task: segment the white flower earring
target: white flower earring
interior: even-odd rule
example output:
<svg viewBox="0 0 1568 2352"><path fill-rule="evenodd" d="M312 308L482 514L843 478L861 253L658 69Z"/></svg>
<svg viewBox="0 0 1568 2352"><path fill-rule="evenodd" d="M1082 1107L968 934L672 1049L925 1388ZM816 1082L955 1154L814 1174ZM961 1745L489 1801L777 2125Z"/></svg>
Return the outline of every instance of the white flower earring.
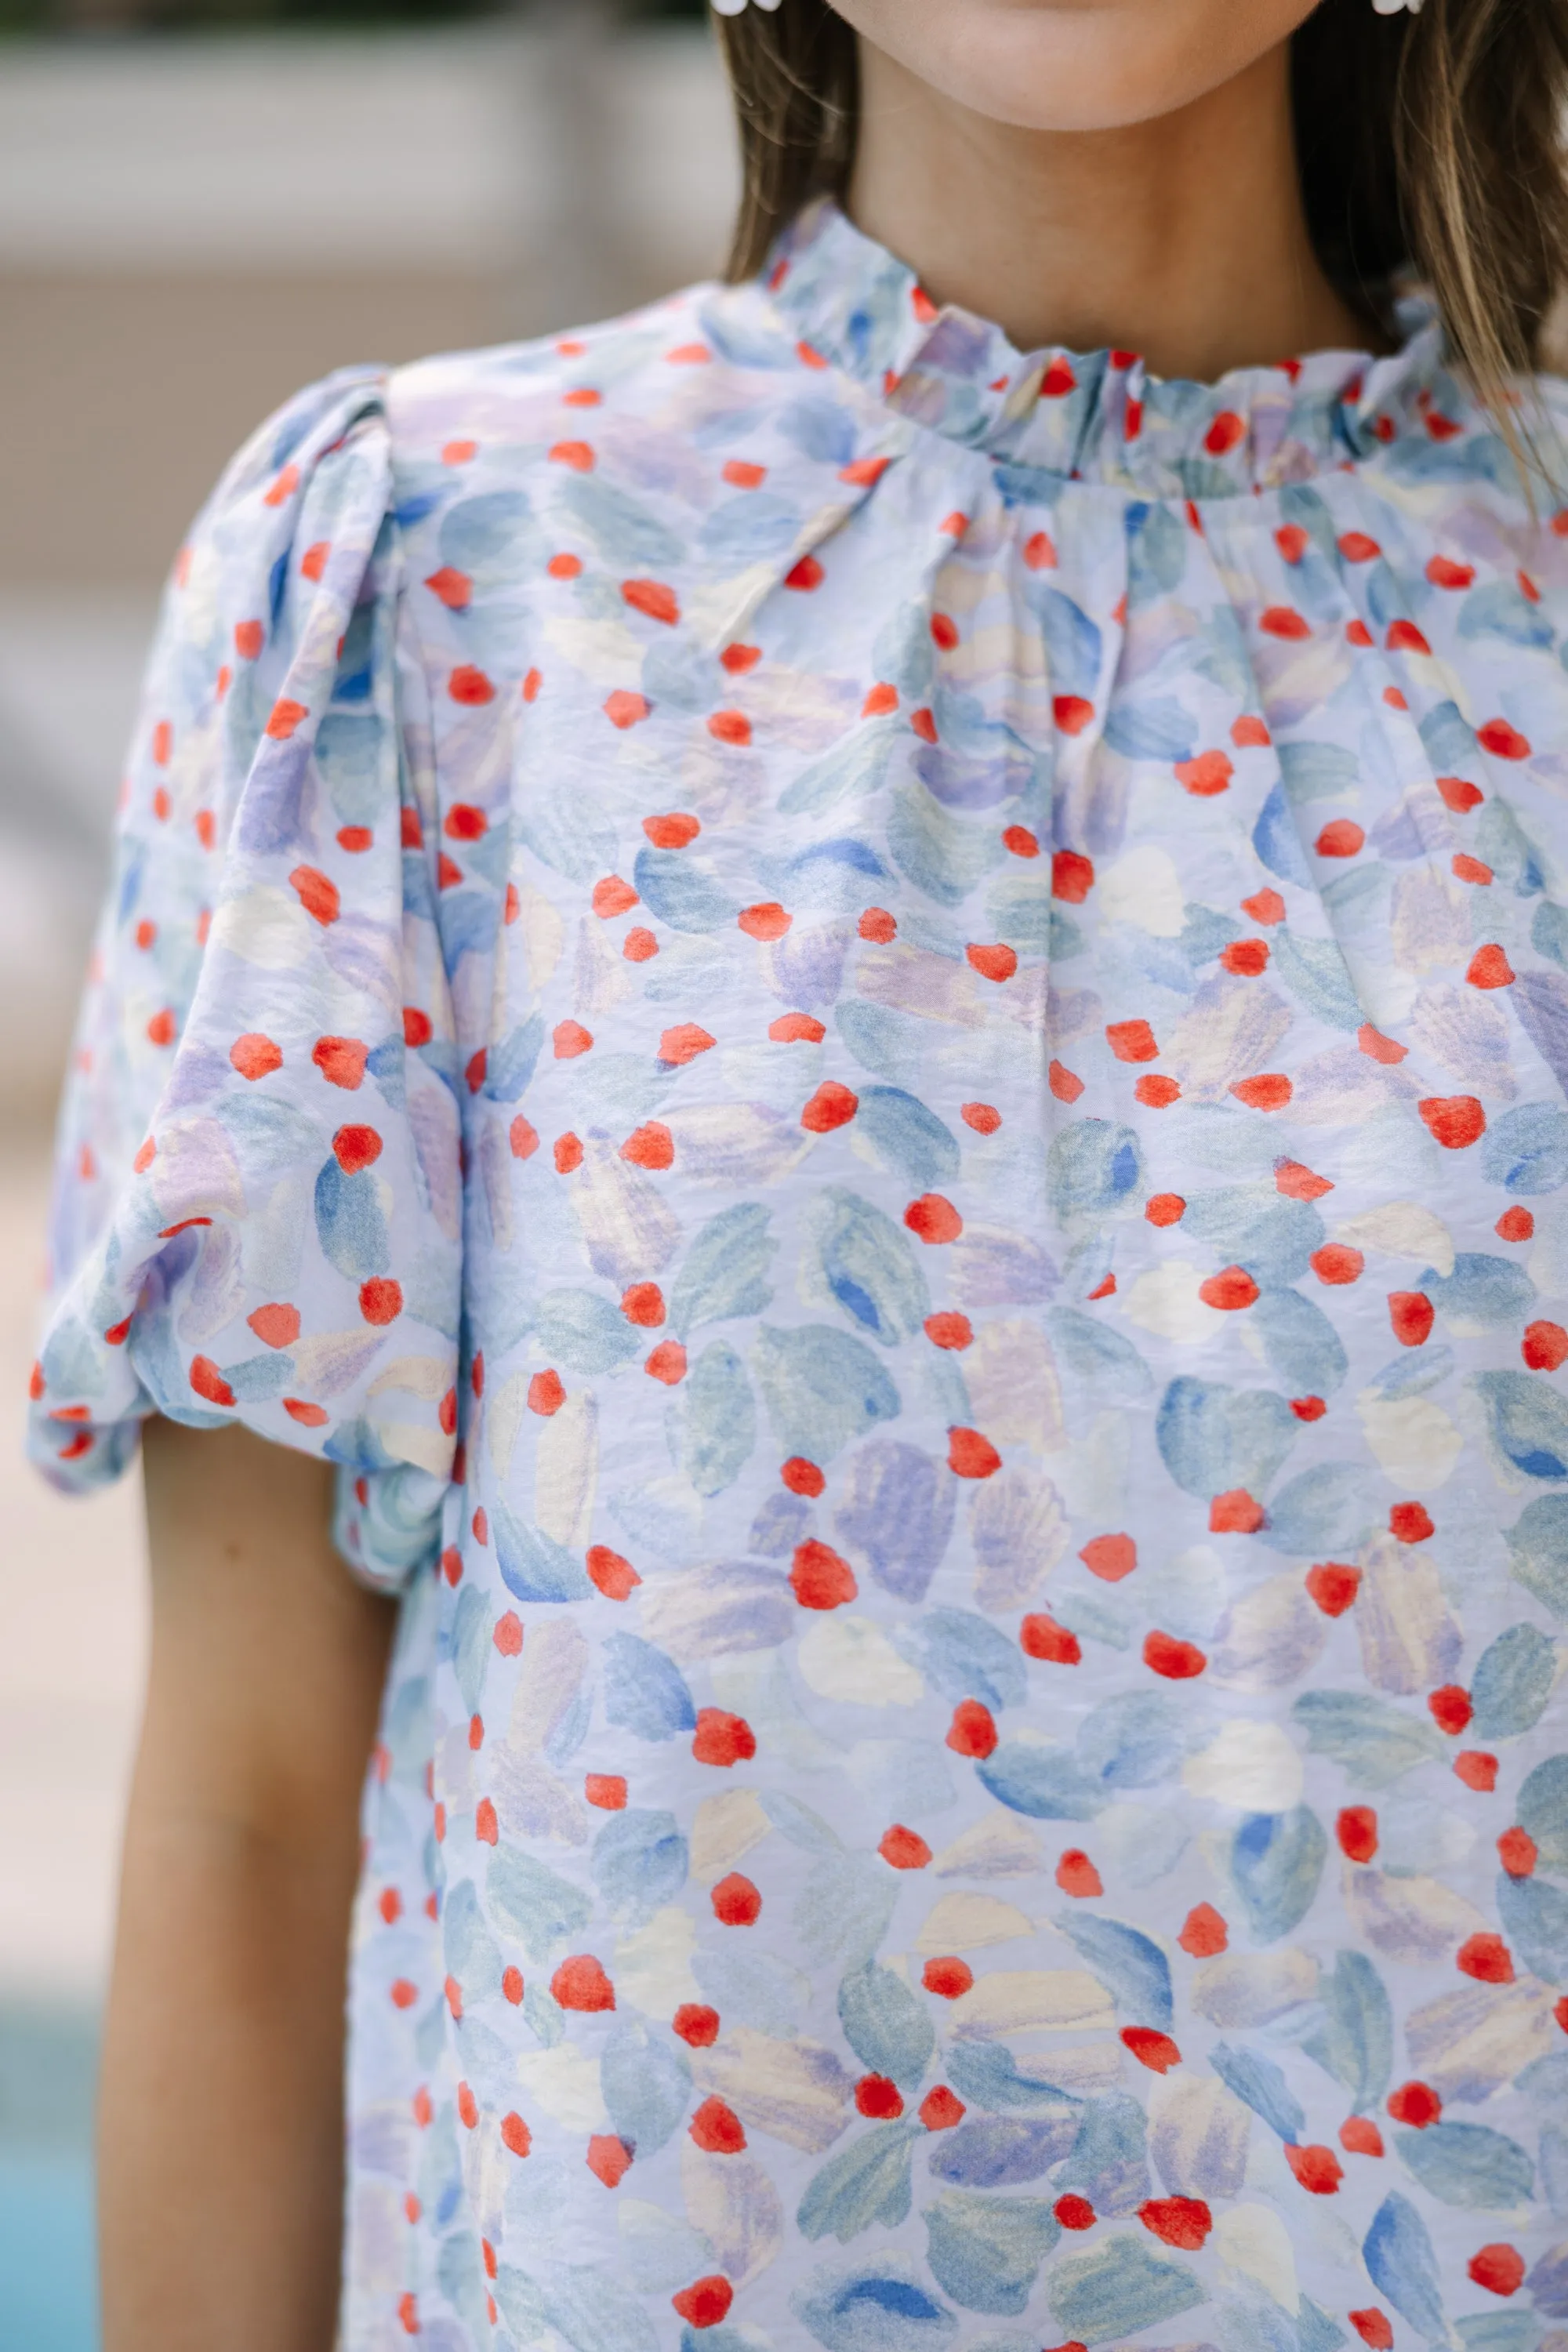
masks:
<svg viewBox="0 0 1568 2352"><path fill-rule="evenodd" d="M737 16L742 14L749 4L749 0L710 0L716 13L724 16ZM774 11L780 6L780 0L756 0L756 4L760 8L771 12ZM1383 5L1383 0L1376 0L1376 5Z"/></svg>

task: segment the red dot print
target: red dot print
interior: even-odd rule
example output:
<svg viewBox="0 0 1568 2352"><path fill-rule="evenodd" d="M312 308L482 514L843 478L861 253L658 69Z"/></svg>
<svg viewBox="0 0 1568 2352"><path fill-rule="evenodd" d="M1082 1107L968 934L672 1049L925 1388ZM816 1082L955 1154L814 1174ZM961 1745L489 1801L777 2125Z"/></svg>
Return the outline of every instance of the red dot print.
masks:
<svg viewBox="0 0 1568 2352"><path fill-rule="evenodd" d="M1416 1103L1418 1114L1438 1144L1447 1150L1462 1150L1473 1145L1486 1129L1485 1113L1481 1103L1471 1095L1447 1097L1426 1097Z"/></svg>
<svg viewBox="0 0 1568 2352"><path fill-rule="evenodd" d="M802 1111L800 1125L809 1132L822 1134L832 1132L852 1121L859 1108L858 1096L839 1082L827 1079L818 1087Z"/></svg>
<svg viewBox="0 0 1568 2352"><path fill-rule="evenodd" d="M513 2156L521 2158L528 2158L531 2148L531 2136L528 2126L517 2112L510 2112L503 2118L500 2126L500 2137L503 2144Z"/></svg>
<svg viewBox="0 0 1568 2352"><path fill-rule="evenodd" d="M1337 1563L1321 1563L1310 1568L1304 1580L1309 1596L1324 1614L1332 1618L1341 1616L1354 1603L1360 1587L1363 1573L1359 1568Z"/></svg>
<svg viewBox="0 0 1568 2352"><path fill-rule="evenodd" d="M1223 967L1237 976L1256 977L1264 971L1268 962L1269 947L1263 940L1243 940L1229 942L1221 951L1219 961Z"/></svg>
<svg viewBox="0 0 1568 2352"><path fill-rule="evenodd" d="M1513 1961L1506 1943L1496 1933L1481 1932L1471 1936L1461 1944L1456 1955L1456 1965L1459 1971L1481 1982L1505 1984L1514 1981Z"/></svg>
<svg viewBox="0 0 1568 2352"><path fill-rule="evenodd" d="M629 579L622 583L622 597L629 607L665 625L674 625L681 615L675 590L666 584L647 579Z"/></svg>
<svg viewBox="0 0 1568 2352"><path fill-rule="evenodd" d="M282 1066L284 1057L280 1047L270 1038L260 1033L248 1033L236 1040L229 1052L230 1063L238 1074L248 1081L255 1082L271 1074Z"/></svg>
<svg viewBox="0 0 1568 2352"><path fill-rule="evenodd" d="M356 1091L363 1083L370 1050L363 1040L336 1036L323 1036L318 1040L311 1053L311 1061L326 1082L347 1091Z"/></svg>
<svg viewBox="0 0 1568 2352"><path fill-rule="evenodd" d="M1204 1281L1198 1289L1201 1301L1212 1308L1223 1311L1240 1311L1254 1305L1260 1295L1258 1286L1251 1276L1239 1266L1231 1266Z"/></svg>
<svg viewBox="0 0 1568 2352"><path fill-rule="evenodd" d="M730 2312L733 2299L733 2290L729 2280L717 2273L703 2277L671 2298L676 2313L693 2329L700 2331L721 2325Z"/></svg>
<svg viewBox="0 0 1568 2352"><path fill-rule="evenodd" d="M1117 1582L1133 1571L1137 1565L1137 1550L1134 1539L1126 1534L1117 1533L1095 1537L1081 1548L1079 1557L1093 1574L1108 1582Z"/></svg>
<svg viewBox="0 0 1568 2352"><path fill-rule="evenodd" d="M1435 1321L1435 1309L1429 1297L1422 1292L1397 1292L1389 1295L1388 1305L1391 1323L1394 1337L1404 1346L1413 1348L1423 1346L1430 1336Z"/></svg>
<svg viewBox="0 0 1568 2352"><path fill-rule="evenodd" d="M679 1342L672 1339L661 1342L652 1350L645 1360L643 1368L645 1373L668 1386L677 1385L685 1378L688 1367L687 1349Z"/></svg>
<svg viewBox="0 0 1568 2352"><path fill-rule="evenodd" d="M1336 819L1324 825L1318 835L1314 845L1318 856L1327 858L1348 858L1357 855L1364 845L1365 835L1363 828L1350 819Z"/></svg>
<svg viewBox="0 0 1568 2352"><path fill-rule="evenodd" d="M1457 1736L1468 1727L1474 1712L1468 1693L1459 1685L1444 1685L1429 1694L1427 1703L1429 1712L1440 1730L1451 1737Z"/></svg>
<svg viewBox="0 0 1568 2352"><path fill-rule="evenodd" d="M632 1284L622 1295L621 1311L629 1322L642 1328L657 1328L664 1323L666 1317L666 1306L662 1291L658 1284L650 1282Z"/></svg>
<svg viewBox="0 0 1568 2352"><path fill-rule="evenodd" d="M673 1165L675 1155L674 1139L670 1129L661 1121L648 1121L634 1132L620 1148L619 1156L627 1162L651 1171L667 1170ZM574 1166L582 1160L580 1147Z"/></svg>
<svg viewBox="0 0 1568 2352"><path fill-rule="evenodd" d="M962 1106L960 1115L963 1121L972 1130L984 1136L989 1136L996 1132L1003 1123L1001 1112L992 1105L980 1102L970 1102Z"/></svg>
<svg viewBox="0 0 1568 2352"><path fill-rule="evenodd" d="M892 2120L902 2115L905 2104L897 2086L889 2078L868 2074L857 2083L854 2095L857 2109L862 2116L874 2120Z"/></svg>
<svg viewBox="0 0 1568 2352"><path fill-rule="evenodd" d="M814 1538L801 1544L795 1551L789 1580L800 1607L822 1612L830 1611L851 1601L858 1596L858 1585L849 1563L825 1543Z"/></svg>
<svg viewBox="0 0 1568 2352"><path fill-rule="evenodd" d="M1296 2146L1287 2143L1284 2152L1288 2164L1299 2185L1310 2194L1321 2196L1336 2193L1343 2179L1343 2168L1331 2149L1322 2145Z"/></svg>
<svg viewBox="0 0 1568 2352"><path fill-rule="evenodd" d="M1230 1089L1232 1095L1248 1108L1266 1112L1272 1112L1284 1108L1292 1098L1293 1084L1286 1075L1263 1074L1237 1082Z"/></svg>
<svg viewBox="0 0 1568 2352"><path fill-rule="evenodd" d="M1500 1239L1514 1244L1526 1242L1533 1238L1535 1228L1534 1218L1531 1212L1520 1206L1508 1208L1498 1219L1494 1229Z"/></svg>
<svg viewBox="0 0 1568 2352"><path fill-rule="evenodd" d="M926 1318L923 1328L927 1337L933 1345L947 1350L963 1350L972 1344L973 1337L973 1328L968 1318L958 1312L935 1313Z"/></svg>
<svg viewBox="0 0 1568 2352"><path fill-rule="evenodd" d="M617 2186L633 2162L633 2151L625 2141L613 2135L596 2134L589 2137L585 2160L588 2168L605 2187L613 2189Z"/></svg>
<svg viewBox="0 0 1568 2352"><path fill-rule="evenodd" d="M574 1132L569 1131L558 1138L552 1148L552 1159L557 1172L563 1175L574 1172L583 1164L584 1148L580 1139ZM623 1148L623 1156L626 1156Z"/></svg>
<svg viewBox="0 0 1568 2352"><path fill-rule="evenodd" d="M1056 1883L1068 1896L1080 1899L1095 1898L1103 1895L1104 1890L1100 1873L1088 1854L1082 1849L1069 1848L1061 1853L1055 1874Z"/></svg>
<svg viewBox="0 0 1568 2352"><path fill-rule="evenodd" d="M946 1738L946 1745L956 1753L972 1759L982 1759L991 1755L998 1745L999 1734L991 1710L979 1701L966 1698L956 1706Z"/></svg>
<svg viewBox="0 0 1568 2352"><path fill-rule="evenodd" d="M351 1175L373 1165L382 1156L383 1141L378 1132L370 1126L351 1124L339 1128L332 1139L332 1150L340 1167Z"/></svg>
<svg viewBox="0 0 1568 2352"><path fill-rule="evenodd" d="M740 2118L725 2102L715 2095L704 2099L695 2111L689 2126L689 2136L697 2146L708 2153L731 2155L742 2152L747 2145L746 2136Z"/></svg>
<svg viewBox="0 0 1568 2352"><path fill-rule="evenodd" d="M792 927L794 918L780 903L769 901L757 903L742 910L737 918L738 927L750 937L764 942L777 940L784 936Z"/></svg>
<svg viewBox="0 0 1568 2352"><path fill-rule="evenodd" d="M924 1243L934 1245L951 1243L958 1239L963 1231L963 1220L951 1202L940 1194L927 1193L909 1204L904 1214L905 1225Z"/></svg>
<svg viewBox="0 0 1568 2352"><path fill-rule="evenodd" d="M1283 898L1273 888L1266 888L1241 901L1242 910L1253 920L1262 925L1270 927L1283 921L1287 910Z"/></svg>
<svg viewBox="0 0 1568 2352"><path fill-rule="evenodd" d="M926 1841L915 1832L901 1824L895 1824L885 1832L879 1843L878 1851L889 1866L901 1871L925 1869L931 1860L931 1851Z"/></svg>
<svg viewBox="0 0 1568 2352"><path fill-rule="evenodd" d="M1503 2242L1482 2246L1468 2263L1468 2274L1475 2284L1500 2297L1508 2297L1517 2293L1524 2279L1527 2265L1518 2250Z"/></svg>
<svg viewBox="0 0 1568 2352"><path fill-rule="evenodd" d="M1342 1244L1329 1244L1311 1254L1310 1264L1319 1281L1328 1286L1345 1286L1355 1282L1363 1271L1364 1260L1361 1251Z"/></svg>
<svg viewBox="0 0 1568 2352"><path fill-rule="evenodd" d="M1382 2311L1374 2306L1350 2310L1347 2314L1348 2320L1370 2352L1393 2352L1395 2341L1392 2324Z"/></svg>
<svg viewBox="0 0 1568 2352"><path fill-rule="evenodd" d="M672 2022L672 2029L677 2036L694 2048L710 2047L717 2042L721 2022L719 2012L710 2006L699 2003L685 2003L677 2009Z"/></svg>
<svg viewBox="0 0 1568 2352"><path fill-rule="evenodd" d="M579 1955L562 1961L551 1979L551 1993L561 2009L577 2012L593 2013L612 2011L616 2007L614 1988L600 1961L593 1955Z"/></svg>
<svg viewBox="0 0 1568 2352"><path fill-rule="evenodd" d="M246 1318L248 1327L264 1345L276 1349L291 1347L300 1336L301 1319L298 1308L287 1304L268 1304L257 1308Z"/></svg>
<svg viewBox="0 0 1568 2352"><path fill-rule="evenodd" d="M921 2122L929 2132L935 2132L953 2128L962 2119L966 2111L964 2105L946 2084L937 2084L923 2099L918 2111Z"/></svg>
<svg viewBox="0 0 1568 2352"><path fill-rule="evenodd" d="M1020 824L1013 824L1005 829L1002 835L1004 846L1012 855L1026 860L1039 856L1039 843L1035 832Z"/></svg>
<svg viewBox="0 0 1568 2352"><path fill-rule="evenodd" d="M715 1916L721 1923L729 1926L752 1926L760 1916L763 1906L761 1894L753 1883L741 1873L734 1872L721 1879L711 1890L710 1902Z"/></svg>
<svg viewBox="0 0 1568 2352"><path fill-rule="evenodd" d="M1225 1951L1228 1945L1228 1928L1224 1917L1211 1906L1205 1901L1190 1909L1177 1939L1182 1948L1194 1958L1209 1958Z"/></svg>
<svg viewBox="0 0 1568 2352"><path fill-rule="evenodd" d="M781 1466L781 1479L788 1490L813 1499L821 1495L826 1486L825 1475L818 1466L802 1457L792 1457Z"/></svg>
<svg viewBox="0 0 1568 2352"><path fill-rule="evenodd" d="M1425 2129L1439 2119L1442 2113L1442 2102L1436 2091L1420 2080L1408 2082L1390 2093L1386 2102L1387 2111L1395 2121L1414 2129Z"/></svg>
<svg viewBox="0 0 1568 2352"><path fill-rule="evenodd" d="M1118 1060L1127 1063L1141 1063L1157 1058L1159 1048L1149 1023L1142 1019L1132 1019L1107 1025L1105 1034L1112 1053Z"/></svg>
<svg viewBox="0 0 1568 2352"><path fill-rule="evenodd" d="M616 689L610 694L603 706L605 714L617 730L625 731L647 719L652 709L652 704L639 693L625 689Z"/></svg>
<svg viewBox="0 0 1568 2352"><path fill-rule="evenodd" d="M1285 641L1300 641L1311 635L1310 626L1302 614L1289 606L1271 606L1264 610L1259 617L1258 626L1264 633Z"/></svg>
<svg viewBox="0 0 1568 2352"><path fill-rule="evenodd" d="M403 1311L404 1300L401 1286L392 1277L374 1277L361 1286L359 1296L360 1311L364 1320L373 1326L381 1327L392 1323Z"/></svg>
<svg viewBox="0 0 1568 2352"><path fill-rule="evenodd" d="M566 1401L566 1391L558 1373L552 1368L534 1374L530 1381L527 1397L529 1410L542 1417L549 1417L559 1412Z"/></svg>
<svg viewBox="0 0 1568 2352"><path fill-rule="evenodd" d="M1139 2218L1146 2228L1163 2242L1190 2252L1201 2249L1213 2227L1212 2212L1205 2200L1180 2197L1148 2200L1139 2208Z"/></svg>
<svg viewBox="0 0 1568 2352"><path fill-rule="evenodd" d="M1496 1787L1500 1759L1485 1751L1467 1750L1459 1753L1454 1759L1454 1772L1465 1785L1479 1793L1490 1793Z"/></svg>
<svg viewBox="0 0 1568 2352"><path fill-rule="evenodd" d="M1077 1636L1045 1612L1029 1613L1023 1619L1020 1630L1020 1642L1026 1654L1039 1662L1076 1666L1081 1661L1081 1647Z"/></svg>
<svg viewBox="0 0 1568 2352"><path fill-rule="evenodd" d="M1070 904L1081 904L1086 900L1095 880L1095 871L1092 861L1088 857L1071 850L1058 850L1052 858L1052 893L1055 898Z"/></svg>
<svg viewBox="0 0 1568 2352"><path fill-rule="evenodd" d="M624 913L638 902L638 893L618 876L612 875L603 878L595 885L592 896L593 911L602 919L611 919Z"/></svg>
<svg viewBox="0 0 1568 2352"><path fill-rule="evenodd" d="M515 1656L521 1654L523 1644L523 1627L515 1612L509 1610L497 1621L492 1637L497 1651L503 1656Z"/></svg>
<svg viewBox="0 0 1568 2352"><path fill-rule="evenodd" d="M731 1767L756 1757L757 1745L754 1734L743 1717L710 1706L699 1708L692 1747L693 1757L699 1762L714 1767Z"/></svg>
<svg viewBox="0 0 1568 2352"><path fill-rule="evenodd" d="M1482 990L1494 990L1513 985L1516 976L1506 953L1500 944L1489 943L1478 950L1467 969L1466 979L1468 984Z"/></svg>
<svg viewBox="0 0 1568 2352"><path fill-rule="evenodd" d="M1413 1544L1429 1539L1436 1531L1435 1524L1424 1506L1415 1502L1404 1502L1392 1507L1389 1515L1390 1531L1403 1543Z"/></svg>
<svg viewBox="0 0 1568 2352"><path fill-rule="evenodd" d="M1371 2119L1363 2116L1351 2116L1341 2126L1339 2135L1341 2145L1347 2152L1380 2159L1385 2152L1380 2130Z"/></svg>
<svg viewBox="0 0 1568 2352"><path fill-rule="evenodd" d="M1527 1326L1522 1338L1521 1352L1524 1362L1531 1370L1556 1371L1568 1358L1568 1332L1562 1325L1547 1320L1537 1320Z"/></svg>
<svg viewBox="0 0 1568 2352"><path fill-rule="evenodd" d="M922 1983L926 1990L940 1998L955 2000L970 1990L974 1981L973 1970L963 1958L953 1956L931 1958L926 1962L922 1973Z"/></svg>
<svg viewBox="0 0 1568 2352"><path fill-rule="evenodd" d="M1510 761L1522 761L1531 756L1531 746L1528 739L1505 719L1499 718L1485 722L1478 730L1478 739L1483 748L1495 757Z"/></svg>
<svg viewBox="0 0 1568 2352"><path fill-rule="evenodd" d="M590 1580L604 1597L616 1601L624 1601L641 1582L639 1574L622 1555L603 1545L595 1545L587 1550L584 1565Z"/></svg>
<svg viewBox="0 0 1568 2352"><path fill-rule="evenodd" d="M1336 1834L1342 1851L1351 1861L1360 1864L1370 1863L1378 1849L1378 1830L1375 1810L1366 1806L1352 1806L1342 1810L1337 1817Z"/></svg>
<svg viewBox="0 0 1568 2352"><path fill-rule="evenodd" d="M1053 715L1057 728L1065 735L1073 738L1082 733L1094 717L1093 704L1082 697L1072 695L1058 695L1053 699Z"/></svg>
<svg viewBox="0 0 1568 2352"><path fill-rule="evenodd" d="M1179 2046L1170 2036L1155 2029L1138 2027L1121 2029L1120 2038L1131 2055L1151 2071L1163 2074L1182 2063Z"/></svg>
<svg viewBox="0 0 1568 2352"><path fill-rule="evenodd" d="M1251 1535L1259 1532L1267 1523L1267 1515L1261 1504L1245 1489L1234 1489L1215 1496L1210 1505L1209 1525L1210 1532Z"/></svg>
<svg viewBox="0 0 1568 2352"><path fill-rule="evenodd" d="M584 1798L589 1804L600 1810L610 1811L625 1810L628 1801L628 1785L624 1776L590 1773L584 1776Z"/></svg>
<svg viewBox="0 0 1568 2352"><path fill-rule="evenodd" d="M962 1478L978 1480L989 1478L1002 1467L1002 1457L991 1442L980 1431L956 1426L949 1431L948 1465L954 1475Z"/></svg>
<svg viewBox="0 0 1568 2352"><path fill-rule="evenodd" d="M1202 1675L1208 1664L1205 1654L1194 1644L1156 1631L1146 1636L1142 1650L1143 1662L1155 1673L1169 1680L1190 1679Z"/></svg>
<svg viewBox="0 0 1568 2352"><path fill-rule="evenodd" d="M873 907L864 911L858 921L858 934L863 940L879 944L889 944L897 934L897 919L888 910Z"/></svg>
<svg viewBox="0 0 1568 2352"><path fill-rule="evenodd" d="M1056 1098L1069 1103L1077 1100L1084 1091L1084 1082L1058 1060L1053 1059L1048 1066L1047 1079L1051 1093Z"/></svg>
<svg viewBox="0 0 1568 2352"><path fill-rule="evenodd" d="M1179 1194L1166 1192L1152 1195L1145 1206L1144 1214L1147 1221L1157 1227L1164 1227L1179 1223L1186 1211L1186 1200Z"/></svg>
<svg viewBox="0 0 1568 2352"><path fill-rule="evenodd" d="M1234 764L1226 753L1216 748L1176 763L1174 772L1177 781L1187 793L1195 797L1215 797L1228 788L1235 772Z"/></svg>
<svg viewBox="0 0 1568 2352"><path fill-rule="evenodd" d="M1334 1189L1332 1182L1300 1163L1282 1159L1275 1165L1275 1182L1277 1191L1284 1197L1310 1201L1320 1199Z"/></svg>
<svg viewBox="0 0 1568 2352"><path fill-rule="evenodd" d="M1006 944L985 945L969 944L965 950L966 959L971 967L982 977L995 983L1002 983L1012 978L1017 970L1018 959L1016 951Z"/></svg>
<svg viewBox="0 0 1568 2352"><path fill-rule="evenodd" d="M1511 1878L1521 1879L1532 1876L1537 1864L1538 1852L1535 1843L1526 1831L1516 1825L1505 1831L1497 1840L1497 1850L1505 1873Z"/></svg>
<svg viewBox="0 0 1568 2352"><path fill-rule="evenodd" d="M660 1063L668 1066L685 1066L702 1054L714 1048L716 1041L710 1033L698 1024L688 1022L663 1031L659 1041L658 1057Z"/></svg>

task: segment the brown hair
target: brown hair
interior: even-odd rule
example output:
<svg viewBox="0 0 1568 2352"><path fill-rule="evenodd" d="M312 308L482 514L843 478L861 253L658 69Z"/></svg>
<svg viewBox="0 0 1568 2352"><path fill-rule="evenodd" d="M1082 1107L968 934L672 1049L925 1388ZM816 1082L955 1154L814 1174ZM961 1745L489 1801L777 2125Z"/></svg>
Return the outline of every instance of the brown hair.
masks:
<svg viewBox="0 0 1568 2352"><path fill-rule="evenodd" d="M1426 0L1419 15L1378 16L1369 0L1322 0L1292 37L1293 102L1300 165L1310 229L1325 270L1352 306L1385 320L1396 273L1409 268L1434 290L1455 356L1513 442L1507 379L1539 363L1542 324L1568 267L1568 189L1559 126L1568 100L1568 0ZM741 129L745 187L729 265L733 280L760 268L774 236L817 194L844 194L853 164L859 115L857 35L825 0L785 0L771 14L752 6L719 25Z"/></svg>

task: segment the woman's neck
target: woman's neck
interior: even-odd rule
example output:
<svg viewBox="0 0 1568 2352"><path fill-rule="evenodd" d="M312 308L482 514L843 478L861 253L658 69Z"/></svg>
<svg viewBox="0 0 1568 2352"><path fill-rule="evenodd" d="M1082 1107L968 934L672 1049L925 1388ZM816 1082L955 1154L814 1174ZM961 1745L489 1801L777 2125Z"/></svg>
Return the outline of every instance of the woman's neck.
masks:
<svg viewBox="0 0 1568 2352"><path fill-rule="evenodd" d="M1211 380L1232 367L1277 360L1303 351L1376 343L1377 332L1334 291L1311 249L1298 179L1285 47L1180 111L1108 131L1047 132L984 119L922 81L870 43L862 40L862 129L848 207L858 225L909 262L937 302L952 301L999 323L1025 351L1053 343L1085 352L1108 346L1140 352L1159 374Z"/></svg>

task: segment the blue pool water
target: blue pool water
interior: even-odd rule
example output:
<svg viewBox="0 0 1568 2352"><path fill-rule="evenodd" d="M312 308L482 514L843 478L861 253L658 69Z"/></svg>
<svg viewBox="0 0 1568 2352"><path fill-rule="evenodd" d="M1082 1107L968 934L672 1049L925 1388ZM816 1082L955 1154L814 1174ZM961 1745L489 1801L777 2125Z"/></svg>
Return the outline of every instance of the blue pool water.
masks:
<svg viewBox="0 0 1568 2352"><path fill-rule="evenodd" d="M93 2076L96 2063L96 2021L89 2014L35 2006L0 2008L0 2352L98 2352L90 2139Z"/></svg>

